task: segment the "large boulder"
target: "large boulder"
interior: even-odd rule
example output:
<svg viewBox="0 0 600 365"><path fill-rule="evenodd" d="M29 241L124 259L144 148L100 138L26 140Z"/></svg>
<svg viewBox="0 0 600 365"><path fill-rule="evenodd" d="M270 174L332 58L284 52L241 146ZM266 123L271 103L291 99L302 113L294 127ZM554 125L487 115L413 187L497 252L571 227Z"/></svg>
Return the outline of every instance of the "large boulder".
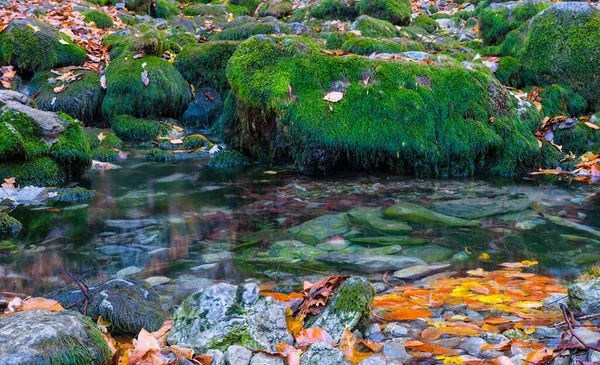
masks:
<svg viewBox="0 0 600 365"><path fill-rule="evenodd" d="M225 127L225 139L234 146L250 153L272 159L291 159L301 166L307 165L328 169L335 163L339 155L360 167L388 166L398 172L411 172L421 175L466 175L481 171L508 174L531 170L542 156L532 132L539 124L539 112L523 107L523 114L519 114L517 101L488 73L469 69L444 56L432 60L408 62L403 60L371 59L356 56L336 57L325 54L314 44L301 38L256 36L242 43L229 61L228 78L237 99L237 117ZM343 97L337 102L324 101L325 95Z"/></svg>
<svg viewBox="0 0 600 365"><path fill-rule="evenodd" d="M479 22L481 37L484 43L488 45L500 44L508 33L516 28L552 4L543 0L528 0L523 2L514 1L501 3L494 3L481 10L479 17Z"/></svg>
<svg viewBox="0 0 600 365"><path fill-rule="evenodd" d="M577 282L568 288L568 299L567 304L572 311L586 315L596 314L600 312L600 278L596 278L594 279Z"/></svg>
<svg viewBox="0 0 600 365"><path fill-rule="evenodd" d="M167 318L166 312L162 310L158 295L148 282L134 282L121 279L115 279L89 288L88 296L90 300L87 306L86 315L96 321L100 316L111 325L108 328L111 333L136 335L143 328L151 332L159 329ZM56 300L64 307L83 312L85 307L85 297L80 289L64 289L47 295L50 298Z"/></svg>
<svg viewBox="0 0 600 365"><path fill-rule="evenodd" d="M293 343L293 338L287 329L286 320L286 306L268 297L259 296L259 288L254 284L247 284L243 287L222 283L198 292L185 299L174 315L174 322L168 338L168 343L192 348L198 353L203 353L211 349L226 351L231 345L238 345L254 350L261 349L274 352L279 342Z"/></svg>
<svg viewBox="0 0 600 365"><path fill-rule="evenodd" d="M70 37L59 32L57 28L36 18L14 19L0 34L0 64L5 65L10 64L16 67L21 71L33 72L50 69L59 66L82 65L86 59L86 51L73 43Z"/></svg>
<svg viewBox="0 0 600 365"><path fill-rule="evenodd" d="M596 77L600 72L600 54L596 51L600 46L600 10L585 2L563 2L555 4L541 12L531 19L528 24L509 34L504 42L503 53L515 55L529 69L536 73L542 82L550 84L563 84L568 86L575 92L580 94L594 106L600 105L600 80Z"/></svg>
<svg viewBox="0 0 600 365"><path fill-rule="evenodd" d="M349 232L351 230L346 220L346 214L344 213L338 214L324 215L291 228L287 230L300 240L309 244L315 244L322 240L329 238L336 235L342 235Z"/></svg>
<svg viewBox="0 0 600 365"><path fill-rule="evenodd" d="M361 0L357 3L356 8L361 15L367 15L393 23L391 24L402 26L409 25L411 21L412 6L410 0Z"/></svg>
<svg viewBox="0 0 600 365"><path fill-rule="evenodd" d="M460 227L477 226L480 224L476 221L471 221L435 212L421 206L414 204L405 202L401 202L393 205L384 211L384 217L391 219L397 219L408 222L426 225L435 225L453 227Z"/></svg>
<svg viewBox="0 0 600 365"><path fill-rule="evenodd" d="M40 364L83 365L93 364L104 365L109 364L112 355L97 325L89 319L76 312L68 311L31 310L16 313L0 318L0 362L4 365Z"/></svg>

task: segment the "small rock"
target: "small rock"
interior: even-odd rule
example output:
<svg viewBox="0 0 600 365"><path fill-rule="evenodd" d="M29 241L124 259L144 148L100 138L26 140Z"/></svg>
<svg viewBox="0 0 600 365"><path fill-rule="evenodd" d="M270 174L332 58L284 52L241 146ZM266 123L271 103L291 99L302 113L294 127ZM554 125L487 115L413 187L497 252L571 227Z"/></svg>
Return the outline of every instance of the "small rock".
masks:
<svg viewBox="0 0 600 365"><path fill-rule="evenodd" d="M154 287L156 286L170 282L171 280L170 278L162 276L152 276L154 277L150 277L143 280L147 282L152 286Z"/></svg>
<svg viewBox="0 0 600 365"><path fill-rule="evenodd" d="M407 268L394 272L393 276L400 279L407 280L413 280L421 278L435 273L443 270L451 266L448 264L441 264L439 265L419 265Z"/></svg>
<svg viewBox="0 0 600 365"><path fill-rule="evenodd" d="M553 338L560 338L561 336L561 332L559 332L556 328L543 326L539 326L535 328L534 336L538 337Z"/></svg>
<svg viewBox="0 0 600 365"><path fill-rule="evenodd" d="M126 278L126 277L135 275L141 272L143 270L140 268L135 266L131 266L126 268L125 268L118 271L116 275L117 278L120 279Z"/></svg>
<svg viewBox="0 0 600 365"><path fill-rule="evenodd" d="M243 300L246 305L250 305L254 303L259 298L260 290L257 284L253 283L249 283L244 285L243 289L244 289L242 296Z"/></svg>
<svg viewBox="0 0 600 365"><path fill-rule="evenodd" d="M405 340L401 339L393 339L385 342L382 350L383 354L391 357L401 359L405 359L409 356L407 353L405 348L403 344Z"/></svg>
<svg viewBox="0 0 600 365"><path fill-rule="evenodd" d="M386 336L390 338L403 337L408 335L408 329L397 323L392 322L388 324L387 324L383 330L383 332Z"/></svg>
<svg viewBox="0 0 600 365"><path fill-rule="evenodd" d="M350 363L346 358L344 354L338 349L331 346L323 342L317 342L309 347L301 358L300 365L321 365L325 364L330 365L349 365Z"/></svg>
<svg viewBox="0 0 600 365"><path fill-rule="evenodd" d="M284 362L281 356L267 354L265 353L257 353L257 354L253 356L250 365L284 365Z"/></svg>
<svg viewBox="0 0 600 365"><path fill-rule="evenodd" d="M213 349L206 351L206 355L211 356L212 356L211 364L209 365L225 365L225 356L222 351L214 349Z"/></svg>
<svg viewBox="0 0 600 365"><path fill-rule="evenodd" d="M252 351L249 350L241 346L235 345L231 345L227 350L225 356L225 361L227 365L249 365L252 357Z"/></svg>

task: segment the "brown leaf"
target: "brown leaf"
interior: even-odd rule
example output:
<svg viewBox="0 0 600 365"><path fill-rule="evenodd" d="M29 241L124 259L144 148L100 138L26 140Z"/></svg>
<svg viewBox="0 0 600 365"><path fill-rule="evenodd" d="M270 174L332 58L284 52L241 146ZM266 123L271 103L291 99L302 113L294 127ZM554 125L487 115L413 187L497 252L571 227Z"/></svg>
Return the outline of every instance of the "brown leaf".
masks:
<svg viewBox="0 0 600 365"><path fill-rule="evenodd" d="M177 356L178 360L182 361L185 359L192 359L194 354L194 350L190 348L186 348L175 345L170 345L172 346L169 346L170 351Z"/></svg>
<svg viewBox="0 0 600 365"><path fill-rule="evenodd" d="M199 355L194 357L193 360L197 361L200 365L211 365L213 357L213 356L206 355L202 354L204 355Z"/></svg>
<svg viewBox="0 0 600 365"><path fill-rule="evenodd" d="M280 342L277 346L277 350L283 354L286 359L287 359L288 365L299 365L300 363L300 357L297 350L292 346L286 343L282 342Z"/></svg>
<svg viewBox="0 0 600 365"><path fill-rule="evenodd" d="M421 339L424 341L428 342L436 340L440 337L442 333L438 328L434 327L429 327L422 331L421 334Z"/></svg>
<svg viewBox="0 0 600 365"><path fill-rule="evenodd" d="M7 89L11 89L12 88L12 84L11 86L10 82L4 80L0 80L0 85L1 83L3 87Z"/></svg>
<svg viewBox="0 0 600 365"><path fill-rule="evenodd" d="M344 96L344 94L343 93L334 91L335 92L331 92L326 95L323 100L330 102L335 103L339 102Z"/></svg>
<svg viewBox="0 0 600 365"><path fill-rule="evenodd" d="M100 84L103 89L106 89L107 87L107 83L105 74L104 76L103 74L100 78Z"/></svg>
<svg viewBox="0 0 600 365"><path fill-rule="evenodd" d="M33 310L37 310L42 309L53 311L63 311L64 309L57 301L49 299L43 298L30 298L25 300L20 308L21 311Z"/></svg>
<svg viewBox="0 0 600 365"><path fill-rule="evenodd" d="M61 84L63 85L53 88L54 93L60 93L64 91L67 87L67 84Z"/></svg>
<svg viewBox="0 0 600 365"><path fill-rule="evenodd" d="M592 129L596 130L600 129L600 125L599 127L597 124L592 123L588 121L587 122L586 120L585 125Z"/></svg>
<svg viewBox="0 0 600 365"><path fill-rule="evenodd" d="M385 316L385 319L389 321L404 321L415 320L419 318L425 317L429 317L434 312L427 310L420 310L403 309L392 312Z"/></svg>

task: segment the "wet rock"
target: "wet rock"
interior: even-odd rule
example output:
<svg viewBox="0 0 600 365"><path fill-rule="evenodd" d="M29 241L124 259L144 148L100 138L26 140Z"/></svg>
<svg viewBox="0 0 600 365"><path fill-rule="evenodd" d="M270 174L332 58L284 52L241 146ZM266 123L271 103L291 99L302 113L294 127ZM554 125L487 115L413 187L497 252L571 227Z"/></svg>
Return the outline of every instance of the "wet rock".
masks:
<svg viewBox="0 0 600 365"><path fill-rule="evenodd" d="M562 334L562 333L555 328L551 327L541 326L537 326L533 335L536 337L551 338L560 338Z"/></svg>
<svg viewBox="0 0 600 365"><path fill-rule="evenodd" d="M265 354L266 353L257 353L257 354L253 356L251 362L250 360L250 365L284 365L284 362L281 356Z"/></svg>
<svg viewBox="0 0 600 365"><path fill-rule="evenodd" d="M401 359L405 359L409 357L403 344L405 340L401 339L394 339L384 342L382 350L383 354L391 357Z"/></svg>
<svg viewBox="0 0 600 365"><path fill-rule="evenodd" d="M336 348L331 347L330 345L323 342L317 342L309 347L306 351L301 358L300 365L320 365L324 364L333 365L349 365L351 364L340 350Z"/></svg>
<svg viewBox="0 0 600 365"><path fill-rule="evenodd" d="M600 230L595 229L591 227L578 223L571 221L561 217L549 215L544 215L544 217L554 224L573 229L581 231L600 237Z"/></svg>
<svg viewBox="0 0 600 365"><path fill-rule="evenodd" d="M4 365L37 364L94 364L105 365L109 363L111 355L107 345L98 327L88 318L78 313L70 311L53 312L46 310L33 310L29 311L19 312L0 318L0 362Z"/></svg>
<svg viewBox="0 0 600 365"><path fill-rule="evenodd" d="M398 359L391 358L385 355L381 354L374 354L372 355L366 359L360 362L359 365L403 365L404 363L402 360Z"/></svg>
<svg viewBox="0 0 600 365"><path fill-rule="evenodd" d="M118 271L116 275L117 279L122 279L126 277L135 275L143 271L138 267L134 266L130 266L130 267L125 268Z"/></svg>
<svg viewBox="0 0 600 365"><path fill-rule="evenodd" d="M383 236L381 237L359 237L351 238L350 241L354 243L368 244L383 245L418 245L423 244L427 242L425 239L409 237L410 236Z"/></svg>
<svg viewBox="0 0 600 365"><path fill-rule="evenodd" d="M432 244L429 244L421 246L409 247L403 250L404 255L410 256L422 259L428 263L432 263L446 261L452 257L453 253L450 249L436 245Z"/></svg>
<svg viewBox="0 0 600 365"><path fill-rule="evenodd" d="M129 281L121 279L115 279L89 288L88 296L90 300L87 306L87 315L96 321L100 315L106 321L111 324L108 328L111 333L136 335L143 328L151 332L159 329L167 318L167 314L161 309L159 297L149 283ZM83 293L78 289L64 289L50 294L46 297L57 300L64 307L83 312L85 302Z"/></svg>
<svg viewBox="0 0 600 365"><path fill-rule="evenodd" d="M425 52L415 51L407 51L409 52L404 52L401 54L405 57L415 60L420 61L430 60L433 58L429 54Z"/></svg>
<svg viewBox="0 0 600 365"><path fill-rule="evenodd" d="M439 213L451 216L470 220L483 218L496 215L523 211L528 208L532 204L533 200L523 196L502 196L494 198L479 198L451 200L432 204L432 209Z"/></svg>
<svg viewBox="0 0 600 365"><path fill-rule="evenodd" d="M595 314L600 312L600 277L592 280L581 282L577 282L568 288L568 298L567 303L569 308L573 311L582 313L585 315Z"/></svg>
<svg viewBox="0 0 600 365"><path fill-rule="evenodd" d="M310 319L306 322L306 327L311 328L322 328L328 332L337 343L346 327L352 331L357 330L364 331L367 327L372 306L372 302L376 291L366 278L358 277L351 277L344 282L339 288L325 308L319 315Z"/></svg>
<svg viewBox="0 0 600 365"><path fill-rule="evenodd" d="M286 257L292 259L300 259L306 261L311 259L318 255L323 253L323 250L319 249L318 247L314 247L295 240L285 240L283 241L279 241L272 244L269 250L270 257Z"/></svg>
<svg viewBox="0 0 600 365"><path fill-rule="evenodd" d="M320 241L336 235L343 235L351 230L346 221L346 213L342 214L325 215L291 228L288 231L303 242L310 244L316 244Z"/></svg>
<svg viewBox="0 0 600 365"><path fill-rule="evenodd" d="M466 220L441 214L430 210L415 204L402 202L393 205L384 211L384 216L391 219L397 219L409 222L428 225L428 224L455 227L469 227L478 226L479 222Z"/></svg>
<svg viewBox="0 0 600 365"><path fill-rule="evenodd" d="M206 351L206 355L211 356L212 356L211 365L225 365L225 356L223 352L219 350L213 349Z"/></svg>
<svg viewBox="0 0 600 365"><path fill-rule="evenodd" d="M249 350L241 346L235 345L231 345L227 350L225 354L225 360L226 364L231 365L249 365L252 358L252 351Z"/></svg>
<svg viewBox="0 0 600 365"><path fill-rule="evenodd" d="M417 265L426 265L426 262L421 259L416 257L398 256L376 255L348 254L337 254L335 255L320 255L315 257L317 260L331 264L337 265L357 272L370 273L397 270Z"/></svg>
<svg viewBox="0 0 600 365"><path fill-rule="evenodd" d="M413 280L421 278L438 272L446 269L451 266L448 264L443 264L439 265L430 265L428 266L420 265L407 268L394 272L393 276L400 279Z"/></svg>
<svg viewBox="0 0 600 365"><path fill-rule="evenodd" d="M397 323L392 322L392 323L387 324L383 330L383 333L388 337L393 338L400 337L404 337L408 335L408 329Z"/></svg>
<svg viewBox="0 0 600 365"><path fill-rule="evenodd" d="M0 201L7 199L11 199L15 204L32 205L40 205L45 204L48 200L48 193L47 189L42 187L37 187L29 186L20 189L7 187L0 189Z"/></svg>
<svg viewBox="0 0 600 365"><path fill-rule="evenodd" d="M385 219L383 217L383 210L378 208L355 207L348 212L348 218L351 223L361 226L368 232L379 234L394 235L400 235L413 230L410 226L405 223L393 220Z"/></svg>
<svg viewBox="0 0 600 365"><path fill-rule="evenodd" d="M189 105L182 118L183 122L187 125L199 127L206 127L210 126L215 122L221 111L223 106L223 103L221 95L218 91L212 88L201 88L195 92L195 97Z"/></svg>
<svg viewBox="0 0 600 365"><path fill-rule="evenodd" d="M339 251L344 249L350 246L350 242L346 240L342 239L332 239L332 240L318 244L314 247L316 248L324 251L331 252Z"/></svg>
<svg viewBox="0 0 600 365"><path fill-rule="evenodd" d="M147 227L157 225L159 224L158 220L153 218L149 218L147 219L121 220L106 220L105 223L106 227L114 228L125 231L136 230Z"/></svg>
<svg viewBox="0 0 600 365"><path fill-rule="evenodd" d="M164 284L168 283L172 280L170 278L162 276L152 276L154 277L149 277L143 280L147 282L153 287Z"/></svg>
<svg viewBox="0 0 600 365"><path fill-rule="evenodd" d="M286 326L286 307L282 304L269 297L256 297L257 289L256 284L250 284L243 287L222 283L195 293L185 299L174 315L174 323L168 339L169 343L192 348L198 353L202 353L209 349L228 350L231 345L238 345L251 349L263 349L274 352L277 343L282 342L292 343L293 339Z"/></svg>
<svg viewBox="0 0 600 365"><path fill-rule="evenodd" d="M503 353L499 351L485 350L480 350L481 346L488 343L484 339L477 337L467 337L463 339L460 348L464 350L469 354L474 357L490 359L500 357L498 356L503 356Z"/></svg>

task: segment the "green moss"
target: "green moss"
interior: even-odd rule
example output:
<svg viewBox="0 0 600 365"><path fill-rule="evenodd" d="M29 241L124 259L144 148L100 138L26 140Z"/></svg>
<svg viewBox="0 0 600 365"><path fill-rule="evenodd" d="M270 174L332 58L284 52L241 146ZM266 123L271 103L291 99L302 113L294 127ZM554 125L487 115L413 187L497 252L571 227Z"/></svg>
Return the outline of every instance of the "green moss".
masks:
<svg viewBox="0 0 600 365"><path fill-rule="evenodd" d="M150 14L151 6L153 0L125 0L125 5L128 10Z"/></svg>
<svg viewBox="0 0 600 365"><path fill-rule="evenodd" d="M321 2L309 11L310 16L318 19L329 20L351 20L357 17L358 13L355 7L338 0L326 0Z"/></svg>
<svg viewBox="0 0 600 365"><path fill-rule="evenodd" d="M161 57L167 48L167 42L163 34L159 31L155 29L149 29L142 33L133 33L126 31L111 34L103 39L103 45L108 45L109 47L111 58L115 59L127 53L126 57L131 57L137 54L141 54L149 56L154 56Z"/></svg>
<svg viewBox="0 0 600 365"><path fill-rule="evenodd" d="M554 139L555 143L563 146L563 151L567 152L572 152L578 156L590 151L594 153L600 152L600 131L591 129L581 122L578 122L574 128L566 129L557 129L555 132L555 137Z"/></svg>
<svg viewBox="0 0 600 365"><path fill-rule="evenodd" d="M467 70L455 64L434 65L412 62L373 60L357 57L333 57L322 54L318 47L299 38L266 38L254 37L240 45L229 62L228 77L237 99L237 119L230 133L238 136L232 140L226 139L236 148L260 157L292 159L300 165L311 164L327 167L335 164L336 157L342 155L359 167L373 168L379 165L388 166L398 172L412 172L422 175L467 175L490 170L498 174L513 174L533 168L540 159L539 148L532 132L539 124L539 114L533 111L522 119L517 114L516 101L489 74ZM339 103L331 104L322 99L341 80L345 86L344 97Z"/></svg>
<svg viewBox="0 0 600 365"><path fill-rule="evenodd" d="M103 12L98 10L92 10L83 14L85 15L84 22L89 23L94 22L98 28L102 28L104 29L113 27L113 22L110 16Z"/></svg>
<svg viewBox="0 0 600 365"><path fill-rule="evenodd" d="M213 40L244 40L254 35L263 34L267 35L272 34L288 33L288 30L286 26L282 24L272 23L251 23L225 29L221 32L210 37Z"/></svg>
<svg viewBox="0 0 600 365"><path fill-rule="evenodd" d="M350 32L332 32L327 35L326 40L326 45L327 49L341 49L344 43L350 39L358 37L358 35L354 33Z"/></svg>
<svg viewBox="0 0 600 365"><path fill-rule="evenodd" d="M422 27L430 33L433 32L439 28L438 24L435 20L428 16L424 15L418 15L414 20L412 24L414 26L418 26Z"/></svg>
<svg viewBox="0 0 600 365"><path fill-rule="evenodd" d="M113 149L109 147L101 147L93 149L92 148L91 154L91 158L94 160L104 162L113 162L117 161L119 157L119 153Z"/></svg>
<svg viewBox="0 0 600 365"><path fill-rule="evenodd" d="M163 116L177 119L181 117L191 99L191 93L189 87L181 75L172 64L158 57L150 56L137 59L123 56L112 61L106 70L107 87L106 94L102 107L103 115L109 120L120 114L127 114L137 117ZM141 76L143 72L147 73L149 84L145 87Z"/></svg>
<svg viewBox="0 0 600 365"><path fill-rule="evenodd" d="M179 14L180 12L176 5L173 4L165 0L158 0L156 3L156 17L158 18L169 19Z"/></svg>
<svg viewBox="0 0 600 365"><path fill-rule="evenodd" d="M386 40L379 40L371 38L361 37L355 37L349 39L343 43L341 49L348 52L356 54L367 55L374 53L399 53L408 51L408 47L397 42Z"/></svg>
<svg viewBox="0 0 600 365"><path fill-rule="evenodd" d="M177 53L181 52L182 49L185 45L190 44L196 43L196 37L193 35L189 33L178 33L169 37L168 40L172 43L174 43L178 45L180 49Z"/></svg>
<svg viewBox="0 0 600 365"><path fill-rule="evenodd" d="M230 0L231 4L238 6L244 7L247 11L248 14L253 14L255 10L258 6L261 1L262 0Z"/></svg>
<svg viewBox="0 0 600 365"><path fill-rule="evenodd" d="M41 138L42 134L38 124L30 117L23 113L9 109L0 114L0 136L3 143L0 146L0 160L29 159L49 153L50 148Z"/></svg>
<svg viewBox="0 0 600 365"><path fill-rule="evenodd" d="M0 211L0 240L5 240L13 238L19 233L22 228L22 226L20 222L6 213Z"/></svg>
<svg viewBox="0 0 600 365"><path fill-rule="evenodd" d="M57 80L57 75L50 72L37 72L32 79L29 86L29 93L32 95L39 92L35 100L37 107L42 110L62 112L87 123L91 123L98 120L101 116L101 106L104 96L104 91L100 84L100 77L98 73L91 71L78 71L75 73L84 75L82 79L65 84L61 81ZM68 85L66 89L59 93L54 93L53 89L62 86L63 84ZM53 84L49 83L47 79L53 79L57 81Z"/></svg>
<svg viewBox="0 0 600 365"><path fill-rule="evenodd" d="M201 148L207 145L209 142L204 136L198 135L191 135L184 138L182 147L185 149L189 150Z"/></svg>
<svg viewBox="0 0 600 365"><path fill-rule="evenodd" d="M517 59L510 56L506 56L501 58L498 64L498 69L496 70L495 75L502 84L517 88L521 88L529 85L533 85L537 83L536 75Z"/></svg>
<svg viewBox="0 0 600 365"><path fill-rule="evenodd" d="M91 154L89 144L81 126L79 123L63 113L58 114L69 122L63 133L59 135L58 140L51 148L51 153L55 160L61 165L68 176L75 177L81 176L91 165Z"/></svg>
<svg viewBox="0 0 600 365"><path fill-rule="evenodd" d="M230 346L235 344L249 349L262 349L261 344L253 338L248 329L244 327L240 327L239 329L233 330L227 333L227 335L223 337L215 337L208 342L205 347L207 349L217 349L222 351L226 351Z"/></svg>
<svg viewBox="0 0 600 365"><path fill-rule="evenodd" d="M367 16L361 16L352 24L351 29L355 30L359 30L363 36L367 37L380 38L391 38L399 36L399 32L394 25L386 21Z"/></svg>
<svg viewBox="0 0 600 365"><path fill-rule="evenodd" d="M410 24L412 10L411 9L411 4L409 0L361 0L357 3L356 8L361 15L368 15L378 19L387 21L395 25L399 25L401 26Z"/></svg>
<svg viewBox="0 0 600 365"><path fill-rule="evenodd" d="M555 117L553 116L563 115L576 117L582 114L586 111L588 105L585 99L568 88L560 85L552 85L543 88L539 95L542 100L542 112L543 116Z"/></svg>
<svg viewBox="0 0 600 365"><path fill-rule="evenodd" d="M192 84L197 88L206 87L211 87L222 93L229 88L226 73L227 62L237 48L240 42L228 41L217 41L198 44L186 44L183 49L176 59L174 65L177 70L181 73L185 80Z"/></svg>
<svg viewBox="0 0 600 365"><path fill-rule="evenodd" d="M168 134L168 127L160 122L153 120L138 119L127 115L119 115L114 118L111 125L114 132L120 139L128 141L151 141L164 134Z"/></svg>
<svg viewBox="0 0 600 365"><path fill-rule="evenodd" d="M72 188L68 188L58 189L56 192L59 194L52 198L53 201L62 202L72 203L76 202L87 201L93 198L95 194L94 191L90 190L80 187L76 187Z"/></svg>
<svg viewBox="0 0 600 365"><path fill-rule="evenodd" d="M262 16L272 16L277 18L281 18L292 13L293 2L290 0L269 0L261 9L259 15Z"/></svg>
<svg viewBox="0 0 600 365"><path fill-rule="evenodd" d="M32 185L37 186L57 186L64 178L64 174L56 161L49 157L40 157L25 161L19 161L0 164L0 179L4 180L6 178L15 177L17 185L24 186Z"/></svg>
<svg viewBox="0 0 600 365"><path fill-rule="evenodd" d="M122 148L122 143L121 139L111 132L104 130L85 128L84 132L88 141L90 148L95 149L102 146L118 148ZM98 139L98 138L101 132L103 136L102 140Z"/></svg>
<svg viewBox="0 0 600 365"><path fill-rule="evenodd" d="M227 150L216 153L208 164L208 166L218 168L227 168L243 166L248 165L249 163L247 158L239 152L235 150Z"/></svg>
<svg viewBox="0 0 600 365"><path fill-rule="evenodd" d="M479 21L481 33L481 37L486 45L494 45L501 44L509 32L519 27L538 13L547 8L550 4L542 2L525 2L511 8L502 6L496 7L490 7L482 9L479 14Z"/></svg>
<svg viewBox="0 0 600 365"><path fill-rule="evenodd" d="M164 162L168 162L173 160L174 158L172 153L168 151L157 148L153 148L153 149L148 150L146 154L145 153L145 158L147 161Z"/></svg>
<svg viewBox="0 0 600 365"><path fill-rule="evenodd" d="M187 16L198 17L203 17L210 18L218 23L227 22L226 7L220 4L193 4L183 9L182 13Z"/></svg>
<svg viewBox="0 0 600 365"><path fill-rule="evenodd" d="M54 67L72 65L82 65L86 58L86 51L82 48L74 45L68 36L60 34L56 28L35 18L15 19L0 35L0 64L11 64L18 67L22 71L34 72L42 70L48 70Z"/></svg>

